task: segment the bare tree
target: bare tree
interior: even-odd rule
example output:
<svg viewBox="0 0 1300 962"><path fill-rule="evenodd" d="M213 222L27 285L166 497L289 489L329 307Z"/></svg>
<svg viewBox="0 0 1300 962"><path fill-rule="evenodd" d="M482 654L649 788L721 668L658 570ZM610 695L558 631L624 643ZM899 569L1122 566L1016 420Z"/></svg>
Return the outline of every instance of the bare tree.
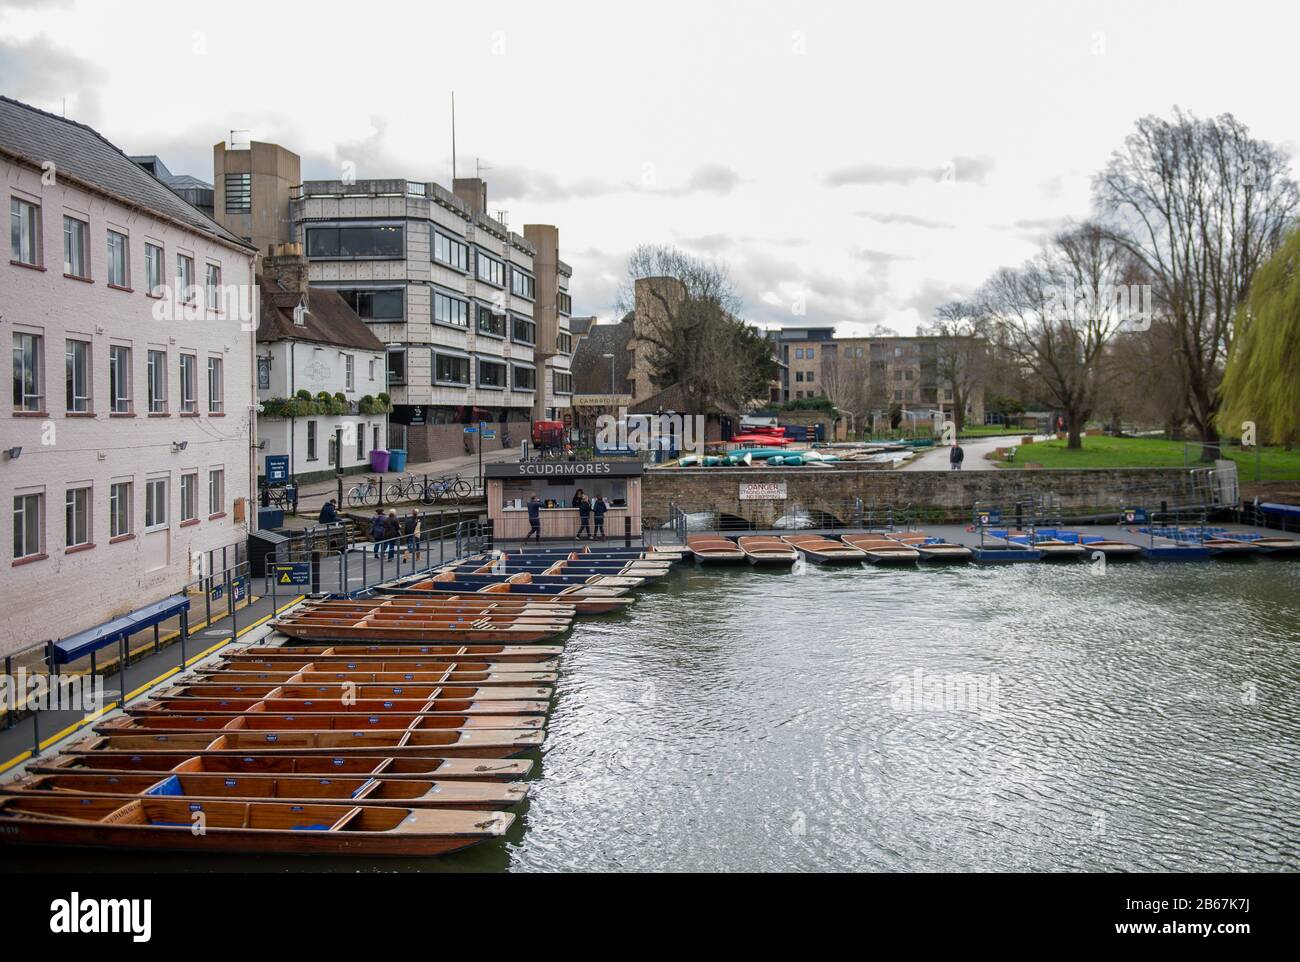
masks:
<svg viewBox="0 0 1300 962"><path fill-rule="evenodd" d="M1283 153L1271 144L1251 138L1245 125L1230 114L1204 120L1176 109L1171 122L1151 115L1142 119L1093 184L1096 201L1114 236L1136 257L1153 280L1156 303L1168 314L1174 343L1170 360L1177 365L1185 396L1185 407L1202 440L1210 445L1218 440L1215 418L1219 405L1219 384L1233 333L1233 318L1257 267L1271 255L1294 218L1300 198Z"/></svg>
<svg viewBox="0 0 1300 962"><path fill-rule="evenodd" d="M987 362L987 343L984 337L988 322L975 302L954 301L938 306L933 323L928 326L928 333L941 338L937 346L935 372L940 385L950 387L953 393L953 420L956 431L960 433L964 428L967 409L986 374Z"/></svg>
<svg viewBox="0 0 1300 962"><path fill-rule="evenodd" d="M767 384L777 373L770 345L761 332L737 318L741 303L723 267L694 257L671 246L645 245L637 248L629 258L627 278L620 291L619 309L635 311L636 338L647 345L651 381L660 387L678 384L690 412L703 412L718 406L741 408L756 397L765 397Z"/></svg>
<svg viewBox="0 0 1300 962"><path fill-rule="evenodd" d="M839 411L852 415L855 425L859 428L867 423L867 417L871 411L872 393L869 372L869 359L861 345L838 345L834 352L823 349L822 354L821 376L824 392Z"/></svg>
<svg viewBox="0 0 1300 962"><path fill-rule="evenodd" d="M1061 231L1041 253L1018 270L1002 269L985 285L980 294L980 312L1001 330L1004 345L1033 376L1043 396L1066 413L1069 449L1082 448L1081 437L1096 396L1098 368L1106 346L1128 320L1124 305L1115 293L1131 284L1139 270L1125 248L1115 242L1106 230L1095 224L1084 224Z"/></svg>

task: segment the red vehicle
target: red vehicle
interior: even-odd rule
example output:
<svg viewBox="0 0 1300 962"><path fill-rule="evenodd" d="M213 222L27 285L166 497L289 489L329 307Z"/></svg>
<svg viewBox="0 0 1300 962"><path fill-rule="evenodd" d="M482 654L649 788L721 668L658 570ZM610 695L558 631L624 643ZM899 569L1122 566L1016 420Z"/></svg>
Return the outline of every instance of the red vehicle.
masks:
<svg viewBox="0 0 1300 962"><path fill-rule="evenodd" d="M565 430L562 422L557 420L535 420L532 425L532 443L535 448L542 449L562 447L565 440Z"/></svg>

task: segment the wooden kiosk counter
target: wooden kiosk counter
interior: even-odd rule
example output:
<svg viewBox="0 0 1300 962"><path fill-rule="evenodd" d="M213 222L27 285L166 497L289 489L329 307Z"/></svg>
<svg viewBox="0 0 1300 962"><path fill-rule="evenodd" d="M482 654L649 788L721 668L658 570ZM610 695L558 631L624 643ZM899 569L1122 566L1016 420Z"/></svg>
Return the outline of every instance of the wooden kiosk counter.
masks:
<svg viewBox="0 0 1300 962"><path fill-rule="evenodd" d="M533 492L541 499L541 535L543 539L574 539L580 526L579 510L573 506L576 494L581 490L590 500L602 495L609 506L605 519L604 529L607 539L622 538L626 519L630 519L630 534L639 537L641 533L641 480L643 465L638 461L531 461L484 465L488 512L497 540L512 540L525 538L529 531L527 506ZM593 512L591 523L594 532L595 517Z"/></svg>

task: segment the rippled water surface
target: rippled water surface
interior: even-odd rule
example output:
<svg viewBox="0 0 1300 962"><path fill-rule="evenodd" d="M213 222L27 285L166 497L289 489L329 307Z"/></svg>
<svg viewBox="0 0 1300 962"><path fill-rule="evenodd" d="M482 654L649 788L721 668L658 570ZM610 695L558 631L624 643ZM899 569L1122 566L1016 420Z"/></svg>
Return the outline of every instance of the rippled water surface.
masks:
<svg viewBox="0 0 1300 962"><path fill-rule="evenodd" d="M532 796L506 844L486 845L446 860L367 863L260 859L245 868L362 870L1294 870L1300 867L1300 681L1300 563L1120 565L1097 577L1086 564L896 570L811 568L804 574L688 567L640 595L630 614L583 621L568 642L557 699ZM76 862L122 868L126 857L82 854ZM930 686L947 682L949 706L931 704ZM188 861L196 868L237 868L230 860ZM127 867L157 866L161 860L134 858Z"/></svg>

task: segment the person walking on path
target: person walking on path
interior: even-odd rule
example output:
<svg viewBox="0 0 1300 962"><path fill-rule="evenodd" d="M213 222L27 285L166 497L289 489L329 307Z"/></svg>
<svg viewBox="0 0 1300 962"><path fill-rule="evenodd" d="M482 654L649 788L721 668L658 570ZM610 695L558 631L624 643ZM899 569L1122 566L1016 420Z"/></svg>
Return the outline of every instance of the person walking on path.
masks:
<svg viewBox="0 0 1300 962"><path fill-rule="evenodd" d="M421 518L418 509L412 509L410 515L403 520L402 529L407 540L403 554L403 561L409 552L418 563L420 554L419 543L421 532Z"/></svg>
<svg viewBox="0 0 1300 962"><path fill-rule="evenodd" d="M587 539L591 539L590 518L592 511L591 501L585 495L581 488L577 490L574 499L574 503L579 512L580 524L575 537L579 540L583 539L585 531Z"/></svg>
<svg viewBox="0 0 1300 962"><path fill-rule="evenodd" d="M959 443L954 442L950 452L950 460L951 470L961 470L964 459L964 451Z"/></svg>
<svg viewBox="0 0 1300 962"><path fill-rule="evenodd" d="M372 543L373 556L376 561L380 559L386 524L386 519L382 508L378 508L375 515L371 519L369 532Z"/></svg>
<svg viewBox="0 0 1300 962"><path fill-rule="evenodd" d="M387 560L394 561L397 555L398 540L402 534L401 526L395 509L390 509L384 522L383 539L387 545Z"/></svg>
<svg viewBox="0 0 1300 962"><path fill-rule="evenodd" d="M599 540L605 540L604 520L608 506L603 496L598 496L595 502L593 509L595 520L595 533Z"/></svg>
<svg viewBox="0 0 1300 962"><path fill-rule="evenodd" d="M536 493L532 493L527 507L530 529L525 541L535 538L538 544L540 544L540 516L541 502Z"/></svg>

